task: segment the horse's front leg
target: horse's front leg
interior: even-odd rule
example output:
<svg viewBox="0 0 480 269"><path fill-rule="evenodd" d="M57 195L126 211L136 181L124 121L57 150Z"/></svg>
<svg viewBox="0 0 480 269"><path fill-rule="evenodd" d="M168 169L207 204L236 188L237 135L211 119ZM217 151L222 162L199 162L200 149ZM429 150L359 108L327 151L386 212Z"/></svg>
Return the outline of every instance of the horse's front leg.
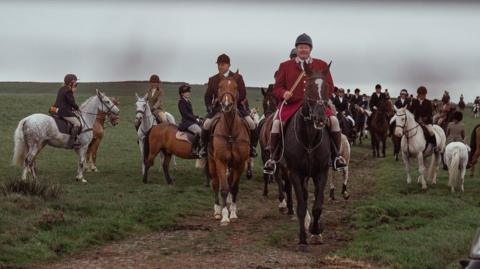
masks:
<svg viewBox="0 0 480 269"><path fill-rule="evenodd" d="M289 215L293 215L294 213L293 209L292 192L292 185L290 181L289 176L287 169L282 169L281 175L284 182L285 191L287 198L287 210L288 208L287 214Z"/></svg>
<svg viewBox="0 0 480 269"><path fill-rule="evenodd" d="M347 189L348 182L349 176L349 167L347 166L343 171L344 182L343 183L342 190L342 194L344 199L347 200L350 198L350 194Z"/></svg>
<svg viewBox="0 0 480 269"><path fill-rule="evenodd" d="M232 180L231 193L232 199L229 210L230 210L230 217L229 215L230 220L238 219L237 212L237 197L239 189L240 174L241 168L240 170L234 169L232 169Z"/></svg>
<svg viewBox="0 0 480 269"><path fill-rule="evenodd" d="M407 174L407 184L409 184L411 183L410 166L410 162L409 153L402 150L402 158L404 162L406 174Z"/></svg>
<svg viewBox="0 0 480 269"><path fill-rule="evenodd" d="M215 164L209 160L207 160L207 166L206 164L207 169L214 169L212 170L206 170L205 173L208 174L207 178L210 176L212 178L211 182L211 186L214 193L214 219L219 220L222 218L221 212L222 208L220 204L219 193L220 184L219 181L217 174L216 176L216 171Z"/></svg>
<svg viewBox="0 0 480 269"><path fill-rule="evenodd" d="M91 170L95 172L99 172L96 166L96 160L97 154L100 144L102 140L102 136L99 136L94 142L91 159Z"/></svg>
<svg viewBox="0 0 480 269"><path fill-rule="evenodd" d="M334 199L335 201L335 170L334 172L332 168L329 173L330 173L329 180L330 189L329 190L329 199L333 201Z"/></svg>
<svg viewBox="0 0 480 269"><path fill-rule="evenodd" d="M306 189L305 178L301 176L294 172L291 172L290 177L292 184L293 184L297 199L297 217L299 225L299 250L305 251L307 246L305 220L307 212L308 193Z"/></svg>
<svg viewBox="0 0 480 269"><path fill-rule="evenodd" d="M225 226L229 224L230 222L229 215L229 211L227 207L227 202L228 196L230 193L230 186L228 180L230 176L231 171L228 168L226 164L222 163L217 163L216 166L216 173L219 183L220 191L222 199L221 208L222 208L221 215L222 213L221 226Z"/></svg>
<svg viewBox="0 0 480 269"><path fill-rule="evenodd" d="M174 180L171 177L169 173L169 166L172 155L166 152L165 151L162 166L164 175L166 180L167 184L172 185L170 184L174 184Z"/></svg>
<svg viewBox="0 0 480 269"><path fill-rule="evenodd" d="M387 136L385 136L384 138L383 136L382 143L382 157L385 158L386 156L386 142Z"/></svg>
<svg viewBox="0 0 480 269"><path fill-rule="evenodd" d="M86 161L86 153L88 146L89 145L85 146L84 146L79 149L76 150L76 152L78 156L77 175L76 178L77 181L81 181L83 183L87 183L83 175L84 170Z"/></svg>
<svg viewBox="0 0 480 269"><path fill-rule="evenodd" d="M418 166L419 175L417 180L422 186L422 190L426 190L427 188L427 186L425 178L425 171L426 173L425 162L424 157L422 152L419 152L417 156Z"/></svg>
<svg viewBox="0 0 480 269"><path fill-rule="evenodd" d="M319 244L323 243L322 234L323 230L323 226L320 222L320 216L321 216L324 199L324 191L328 176L328 168L319 173L314 179L315 191L315 200L312 212L313 217L313 221L310 225L309 229L311 234L312 234L311 239L312 244Z"/></svg>
<svg viewBox="0 0 480 269"><path fill-rule="evenodd" d="M279 203L278 207L280 211L281 212L285 212L287 208L287 203L286 199L284 182L282 178L281 179L281 175L280 171L277 170L274 176L275 176L275 180L277 184L278 190L278 197Z"/></svg>

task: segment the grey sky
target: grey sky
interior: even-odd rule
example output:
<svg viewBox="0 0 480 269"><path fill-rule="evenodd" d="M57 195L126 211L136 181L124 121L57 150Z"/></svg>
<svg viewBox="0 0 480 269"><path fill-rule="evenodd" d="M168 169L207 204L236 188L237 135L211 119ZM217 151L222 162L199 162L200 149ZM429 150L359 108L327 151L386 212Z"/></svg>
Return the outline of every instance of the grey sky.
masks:
<svg viewBox="0 0 480 269"><path fill-rule="evenodd" d="M239 68L249 86L263 86L273 81L273 74L281 61L286 59L297 35L306 32L312 36L314 43L314 56L332 62L333 77L337 85L346 88L359 87L369 93L378 82L395 94L403 87L411 91L422 84L438 95L445 89L450 90L456 100L462 91L470 99L480 94L480 30L480 5L469 2L459 2L455 4L423 2L418 3L348 2L296 2L234 3L181 1L161 2L98 2L67 3L58 1L32 2L0 2L0 81L60 81L66 72L76 72L83 81L138 80L147 78L152 73L158 73L162 80L203 83L216 71L215 60L218 54L225 52L232 57L232 70Z"/></svg>

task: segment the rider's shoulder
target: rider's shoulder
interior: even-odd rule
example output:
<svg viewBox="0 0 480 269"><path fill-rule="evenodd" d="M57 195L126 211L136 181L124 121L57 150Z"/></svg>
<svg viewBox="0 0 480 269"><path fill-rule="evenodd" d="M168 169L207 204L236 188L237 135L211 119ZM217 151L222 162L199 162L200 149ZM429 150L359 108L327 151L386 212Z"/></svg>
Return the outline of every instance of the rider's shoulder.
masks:
<svg viewBox="0 0 480 269"><path fill-rule="evenodd" d="M328 66L328 64L324 61L320 59L316 58L312 58L312 64L319 67L323 68Z"/></svg>
<svg viewBox="0 0 480 269"><path fill-rule="evenodd" d="M296 62L295 59L290 59L285 61L281 63L280 64L280 69L283 68L287 68L292 66L296 66Z"/></svg>

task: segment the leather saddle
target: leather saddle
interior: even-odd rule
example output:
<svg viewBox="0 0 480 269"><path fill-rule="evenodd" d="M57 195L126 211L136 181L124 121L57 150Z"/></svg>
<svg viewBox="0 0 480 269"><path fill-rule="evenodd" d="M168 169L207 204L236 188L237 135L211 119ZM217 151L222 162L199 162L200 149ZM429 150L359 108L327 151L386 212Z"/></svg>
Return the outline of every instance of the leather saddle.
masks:
<svg viewBox="0 0 480 269"><path fill-rule="evenodd" d="M69 122L56 114L52 114L51 117L54 119L58 129L60 133L66 134L68 135L72 135L73 127L73 125Z"/></svg>
<svg viewBox="0 0 480 269"><path fill-rule="evenodd" d="M177 140L178 140L190 143L190 144L194 144L196 142L197 136L196 137L193 133L186 131L177 131L175 136Z"/></svg>

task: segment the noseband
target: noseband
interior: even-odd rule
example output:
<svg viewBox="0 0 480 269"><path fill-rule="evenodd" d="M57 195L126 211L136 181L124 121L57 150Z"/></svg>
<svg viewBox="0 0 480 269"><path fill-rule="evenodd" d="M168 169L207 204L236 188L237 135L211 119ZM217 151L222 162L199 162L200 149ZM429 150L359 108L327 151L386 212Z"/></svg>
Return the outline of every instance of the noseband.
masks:
<svg viewBox="0 0 480 269"><path fill-rule="evenodd" d="M417 134L416 133L410 136L408 136L408 133L413 130L417 129L417 128L421 125L417 123L417 125L415 127L408 129L405 130L407 122L407 114L406 113L402 114L396 114L396 116L400 117L404 117L405 121L404 126L396 124L396 127L401 128L404 134L407 138L410 138Z"/></svg>

